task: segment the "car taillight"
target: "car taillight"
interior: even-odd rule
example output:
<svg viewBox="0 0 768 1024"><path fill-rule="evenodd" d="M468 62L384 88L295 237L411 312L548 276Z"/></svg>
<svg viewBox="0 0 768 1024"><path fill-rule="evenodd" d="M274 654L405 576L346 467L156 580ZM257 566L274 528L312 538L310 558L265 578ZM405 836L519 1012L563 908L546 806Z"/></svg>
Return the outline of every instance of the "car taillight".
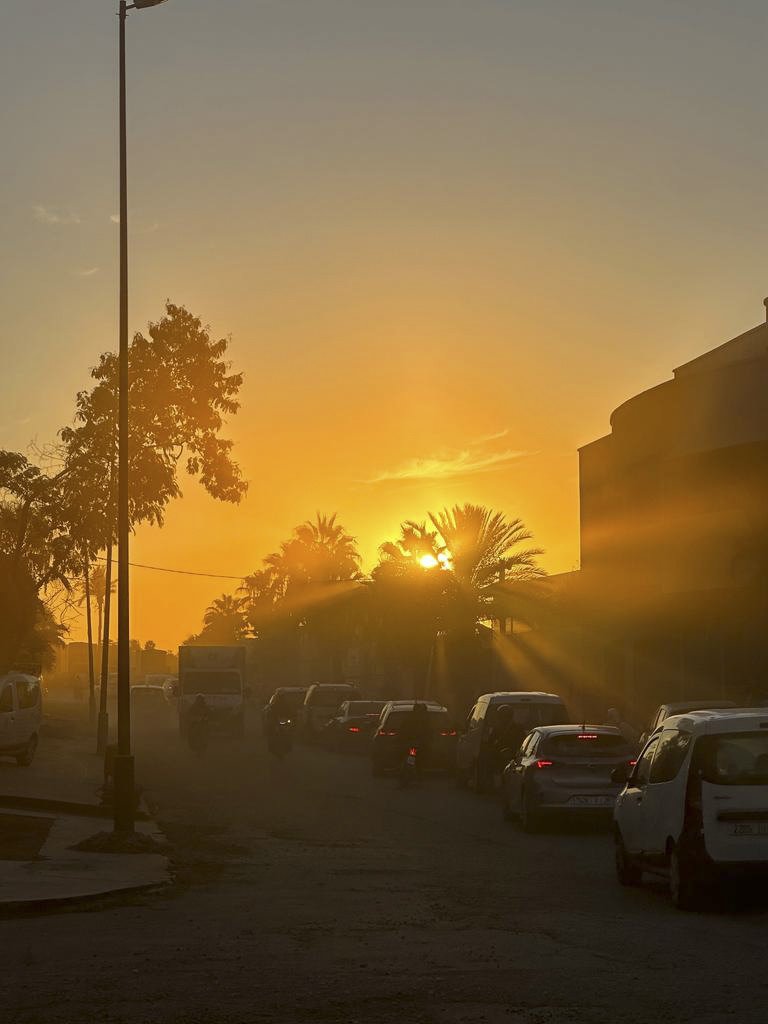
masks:
<svg viewBox="0 0 768 1024"><path fill-rule="evenodd" d="M454 737L457 735L457 731L454 729L442 731L441 730L440 735L444 737Z"/></svg>
<svg viewBox="0 0 768 1024"><path fill-rule="evenodd" d="M354 726L350 726L347 730L351 733L359 733L360 731L359 727Z"/></svg>
<svg viewBox="0 0 768 1024"><path fill-rule="evenodd" d="M633 768L637 764L637 760L635 759L631 759L627 761L627 766Z"/></svg>
<svg viewBox="0 0 768 1024"><path fill-rule="evenodd" d="M391 737L396 735L396 731L392 730L388 730L380 729L377 735L383 736L387 736Z"/></svg>
<svg viewBox="0 0 768 1024"><path fill-rule="evenodd" d="M553 766L553 762L549 760L540 760L542 759L536 761L536 767L540 769Z"/></svg>
<svg viewBox="0 0 768 1024"><path fill-rule="evenodd" d="M415 757L417 754L417 748L413 747L412 746L409 750L409 756Z"/></svg>

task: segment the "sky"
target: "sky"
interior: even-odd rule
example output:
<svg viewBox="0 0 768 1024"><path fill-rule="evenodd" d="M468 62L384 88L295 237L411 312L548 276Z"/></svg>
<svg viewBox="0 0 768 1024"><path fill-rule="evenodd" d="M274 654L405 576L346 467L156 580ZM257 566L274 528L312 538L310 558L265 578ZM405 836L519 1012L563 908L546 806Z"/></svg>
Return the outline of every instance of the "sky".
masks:
<svg viewBox="0 0 768 1024"><path fill-rule="evenodd" d="M245 373L241 412L225 426L251 488L238 508L214 502L190 479L162 529L140 528L132 545L133 562L241 577L315 511L337 512L372 568L380 542L397 536L399 522L457 502L481 502L524 520L545 552L541 563L552 573L578 566L578 446L608 432L610 412L626 398L670 376L672 368L763 320L766 274L768 134L765 130L767 9L759 0L174 0L128 18L130 330L160 317L165 299L185 305L221 336L229 336L232 367ZM72 419L75 397L101 352L117 347L116 17L108 0L5 0L0 9L0 309L0 447L18 450L49 441ZM237 582L134 570L132 633L172 647L198 628L207 603Z"/></svg>

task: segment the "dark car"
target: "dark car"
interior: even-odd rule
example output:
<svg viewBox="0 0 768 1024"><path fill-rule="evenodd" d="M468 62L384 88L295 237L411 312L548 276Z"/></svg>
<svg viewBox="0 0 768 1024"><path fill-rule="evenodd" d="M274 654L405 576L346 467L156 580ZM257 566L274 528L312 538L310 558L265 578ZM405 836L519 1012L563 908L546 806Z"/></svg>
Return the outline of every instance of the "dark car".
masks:
<svg viewBox="0 0 768 1024"><path fill-rule="evenodd" d="M367 749L372 734L378 723L381 712L387 702L380 700L349 700L341 704L338 714L326 725L321 734L321 742L328 749L340 752L359 752Z"/></svg>
<svg viewBox="0 0 768 1024"><path fill-rule="evenodd" d="M559 725L533 729L502 773L502 804L505 818L519 817L525 831L536 831L544 816L558 815L610 814L622 786L611 777L617 767L635 765L633 749L616 727L587 725Z"/></svg>
<svg viewBox="0 0 768 1024"><path fill-rule="evenodd" d="M500 774L506 762L502 757L502 750L516 751L527 734L536 726L566 723L570 721L568 710L560 697L552 693L520 691L502 691L479 696L469 715L465 730L458 740L456 760L456 780L459 785L469 785L478 793L492 788L496 776ZM499 718L500 708L506 708L505 717Z"/></svg>
<svg viewBox="0 0 768 1024"><path fill-rule="evenodd" d="M297 720L306 695L306 688L298 686L284 686L276 689L262 711L262 726L266 730L269 709L279 702L284 706L292 719Z"/></svg>
<svg viewBox="0 0 768 1024"><path fill-rule="evenodd" d="M646 741L663 722L676 715L685 714L692 711L707 710L729 709L737 706L733 701L717 699L698 699L665 703L659 706L654 713L648 727L641 736L639 742L639 749L643 747Z"/></svg>
<svg viewBox="0 0 768 1024"><path fill-rule="evenodd" d="M372 737L370 746L372 771L375 776L398 769L404 754L404 744L408 742L408 731L412 723L414 703L395 702L387 706ZM451 771L454 766L457 731L447 709L433 703L425 704L430 736L429 748L424 757L423 763L425 770Z"/></svg>

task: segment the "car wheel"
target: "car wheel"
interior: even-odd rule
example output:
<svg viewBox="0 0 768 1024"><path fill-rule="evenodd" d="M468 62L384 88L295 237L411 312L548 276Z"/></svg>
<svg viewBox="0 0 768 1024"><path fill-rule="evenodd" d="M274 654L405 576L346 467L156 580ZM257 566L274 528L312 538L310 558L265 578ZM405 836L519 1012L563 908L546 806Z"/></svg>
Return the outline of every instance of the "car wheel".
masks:
<svg viewBox="0 0 768 1024"><path fill-rule="evenodd" d="M695 910L700 908L702 900L702 892L701 881L690 859L681 854L677 846L674 846L671 851L669 861L669 884L672 901L677 908L683 910Z"/></svg>
<svg viewBox="0 0 768 1024"><path fill-rule="evenodd" d="M16 756L16 761L19 766L30 766L34 758L38 743L38 738L36 734L33 734L28 741L26 746L23 752Z"/></svg>
<svg viewBox="0 0 768 1024"><path fill-rule="evenodd" d="M540 812L536 809L533 797L529 790L524 790L521 802L521 806L520 819L523 830L529 834L534 833L539 831L541 826L541 817Z"/></svg>
<svg viewBox="0 0 768 1024"><path fill-rule="evenodd" d="M615 834L614 849L616 873L619 883L623 886L636 886L641 884L642 880L642 869L630 859L626 850L623 840L618 829Z"/></svg>

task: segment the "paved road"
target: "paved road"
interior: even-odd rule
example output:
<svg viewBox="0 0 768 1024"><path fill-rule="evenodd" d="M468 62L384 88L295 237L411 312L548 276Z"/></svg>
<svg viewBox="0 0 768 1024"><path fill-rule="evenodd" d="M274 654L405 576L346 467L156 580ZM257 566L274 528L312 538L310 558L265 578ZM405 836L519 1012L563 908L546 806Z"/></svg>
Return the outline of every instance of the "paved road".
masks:
<svg viewBox="0 0 768 1024"><path fill-rule="evenodd" d="M273 765L257 737L232 750L213 747L203 761L195 760L169 735L142 753L140 772L159 808L159 816L177 849L178 885L167 894L56 915L0 921L4 984L0 1021L29 1022L173 1022L219 1024L226 1022L369 1022L549 1024L645 1024L658 1021L765 1022L768 991L765 957L768 908L747 908L690 916L671 909L661 886L622 891L613 880L609 835L589 831L528 836L502 821L495 800L457 791L448 780L428 780L421 788L398 792L391 780L371 779L365 762L300 748L285 765Z"/></svg>

